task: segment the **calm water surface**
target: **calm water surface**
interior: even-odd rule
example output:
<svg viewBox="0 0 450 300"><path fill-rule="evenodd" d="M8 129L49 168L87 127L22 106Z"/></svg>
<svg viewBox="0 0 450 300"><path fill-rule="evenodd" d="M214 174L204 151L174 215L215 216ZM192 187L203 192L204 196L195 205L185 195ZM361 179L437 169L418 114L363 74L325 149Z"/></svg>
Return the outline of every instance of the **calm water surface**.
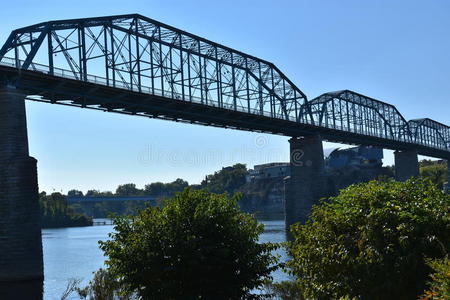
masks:
<svg viewBox="0 0 450 300"><path fill-rule="evenodd" d="M105 258L102 251L98 248L98 241L107 239L109 234L112 230L112 226L91 226L89 227L78 227L58 229L46 229L42 230L43 238L44 262L45 269L44 294L44 300L49 300L60 299L63 292L68 282L71 278L82 279L81 287L84 287L92 277L92 273L103 266ZM286 241L284 220L258 220L265 225L265 230L260 239L263 242L282 242ZM276 271L273 275L276 281L284 280L289 277L281 271ZM280 248L276 253L280 255L282 260L286 260L286 253ZM71 299L80 299L74 295Z"/></svg>

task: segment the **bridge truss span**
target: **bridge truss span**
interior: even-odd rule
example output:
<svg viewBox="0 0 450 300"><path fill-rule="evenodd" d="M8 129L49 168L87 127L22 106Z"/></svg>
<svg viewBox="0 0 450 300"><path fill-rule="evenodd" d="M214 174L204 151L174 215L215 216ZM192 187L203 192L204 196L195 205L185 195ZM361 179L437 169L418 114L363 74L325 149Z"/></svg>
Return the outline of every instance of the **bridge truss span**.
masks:
<svg viewBox="0 0 450 300"><path fill-rule="evenodd" d="M369 145L395 150L415 149L420 154L441 158L450 159L450 130L448 126L429 119L407 121L395 106L349 90L326 93L308 101L306 95L272 63L219 44L137 14L45 22L14 30L0 50L0 86L9 85L21 90L32 100L126 114L213 126L277 134L293 137L313 135L320 135L325 140L342 143Z"/></svg>
<svg viewBox="0 0 450 300"><path fill-rule="evenodd" d="M419 119L411 120L408 122L411 133L412 138L415 143L420 143L420 144L432 147L446 149L450 149L450 127L443 124L435 121L428 118Z"/></svg>
<svg viewBox="0 0 450 300"><path fill-rule="evenodd" d="M88 81L93 74L108 86L125 88L130 90L222 108L295 121L299 119L300 108L306 101L306 96L275 66L271 63L221 45L137 14L116 16L47 22L15 30L11 34L0 52L0 60L5 57L13 57L16 67L25 70L38 70L37 63L48 66L46 70L38 69L52 75L58 75L58 70L65 70L66 74L77 80Z"/></svg>
<svg viewBox="0 0 450 300"><path fill-rule="evenodd" d="M305 105L311 112L311 117L314 124L325 127L354 133L407 142L411 142L411 135L409 130L408 123L395 106L360 94L349 90L338 91L326 93L310 101Z"/></svg>

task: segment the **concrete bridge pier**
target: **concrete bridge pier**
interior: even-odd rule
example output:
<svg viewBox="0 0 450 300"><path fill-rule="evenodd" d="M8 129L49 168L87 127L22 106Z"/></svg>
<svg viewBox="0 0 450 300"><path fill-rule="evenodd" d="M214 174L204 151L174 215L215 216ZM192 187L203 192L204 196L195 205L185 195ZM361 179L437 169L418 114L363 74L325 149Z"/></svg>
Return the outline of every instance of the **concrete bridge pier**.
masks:
<svg viewBox="0 0 450 300"><path fill-rule="evenodd" d="M325 191L324 168L324 160L322 140L320 136L314 135L315 136L294 137L289 140L290 146L290 177L285 183L286 192L285 195L285 218L286 228L293 224L298 222L305 223L310 213L312 205L317 203L320 198L323 197Z"/></svg>
<svg viewBox="0 0 450 300"><path fill-rule="evenodd" d="M395 179L398 181L405 181L410 178L419 176L419 169L418 154L416 150L409 150L405 151L394 151L395 161Z"/></svg>
<svg viewBox="0 0 450 300"><path fill-rule="evenodd" d="M10 87L0 86L0 299L42 299L43 267L43 260L40 216L38 200L37 165L37 161L29 156L25 106L25 94Z"/></svg>

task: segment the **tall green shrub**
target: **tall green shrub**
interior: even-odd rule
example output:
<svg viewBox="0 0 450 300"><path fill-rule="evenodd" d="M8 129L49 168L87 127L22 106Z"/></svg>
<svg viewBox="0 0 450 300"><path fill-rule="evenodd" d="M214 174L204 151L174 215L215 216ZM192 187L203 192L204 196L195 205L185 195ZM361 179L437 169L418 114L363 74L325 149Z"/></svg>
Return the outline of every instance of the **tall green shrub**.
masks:
<svg viewBox="0 0 450 300"><path fill-rule="evenodd" d="M358 297L362 299L415 299L423 292L431 269L426 263L425 258L442 258L450 251L450 198L429 181L419 180L410 180L405 183L395 182L379 182L375 181L351 186L341 192L339 196L332 198L313 208L310 221L303 225L298 224L291 227L294 241L290 243L288 251L292 258L287 264L291 274L296 276L297 280L308 297L319 299L338 298L342 296Z"/></svg>
<svg viewBox="0 0 450 300"><path fill-rule="evenodd" d="M448 256L444 258L436 260L430 260L429 263L430 267L433 269L433 273L431 275L431 280L429 283L429 287L420 300L443 300L450 299L450 259Z"/></svg>
<svg viewBox="0 0 450 300"><path fill-rule="evenodd" d="M137 294L145 299L250 299L259 297L251 294L252 290L261 286L270 276L271 271L275 268L275 259L271 252L276 245L258 243L259 234L263 232L263 227L250 215L241 212L236 199L201 191L186 190L167 202L165 207L150 207L131 217L118 217L114 220L115 228L109 241L101 242L101 246L108 258L106 262L109 271L118 281L124 292Z"/></svg>

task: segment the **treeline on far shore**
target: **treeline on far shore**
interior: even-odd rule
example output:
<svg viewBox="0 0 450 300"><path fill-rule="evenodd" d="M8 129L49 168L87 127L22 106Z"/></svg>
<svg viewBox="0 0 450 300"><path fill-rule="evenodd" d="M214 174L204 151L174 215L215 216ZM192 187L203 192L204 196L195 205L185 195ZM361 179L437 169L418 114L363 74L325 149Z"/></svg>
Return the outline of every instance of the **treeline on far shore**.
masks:
<svg viewBox="0 0 450 300"><path fill-rule="evenodd" d="M84 214L77 213L68 205L66 197L60 193L53 193L47 196L46 192L41 192L39 195L39 201L41 213L42 228L52 228L71 227L92 226L93 222L92 218Z"/></svg>
<svg viewBox="0 0 450 300"><path fill-rule="evenodd" d="M236 164L229 167L225 167L213 174L207 175L200 184L191 184L180 178L168 183L156 182L145 185L141 190L134 183L120 184L114 192L110 191L89 190L85 193L75 189L71 190L67 193L67 197L122 197L147 196L157 199L151 205L162 205L165 199L169 198L189 187L194 190L204 190L218 194L227 193L231 195L238 193L242 194L239 203L242 209L246 211L250 200L248 194L252 191L246 190L246 177L248 170L245 164ZM120 215L135 215L139 209L143 209L151 203L146 200L100 201L93 203L79 203L68 204L66 196L60 193L47 194L42 191L40 198L43 224L43 228L54 227L87 226L92 225L92 218L106 218L112 213ZM420 164L420 173L421 177L428 179L441 188L447 180L447 165L438 161L422 160ZM394 169L391 165L387 169L391 175L386 177L393 177Z"/></svg>

